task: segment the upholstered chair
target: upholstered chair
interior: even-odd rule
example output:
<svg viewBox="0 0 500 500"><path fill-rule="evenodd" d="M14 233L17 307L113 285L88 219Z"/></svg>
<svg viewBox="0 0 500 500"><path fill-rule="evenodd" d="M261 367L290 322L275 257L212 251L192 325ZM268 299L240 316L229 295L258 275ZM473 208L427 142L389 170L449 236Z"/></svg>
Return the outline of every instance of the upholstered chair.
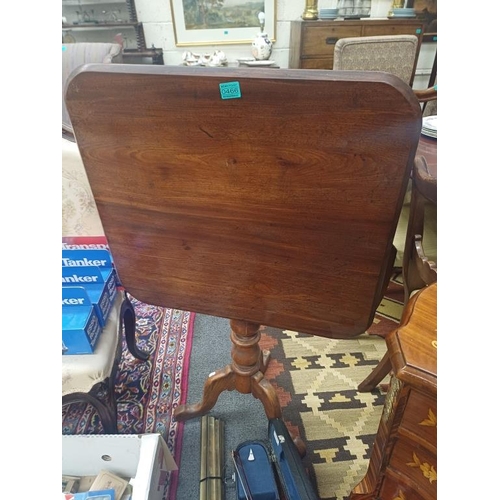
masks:
<svg viewBox="0 0 500 500"><path fill-rule="evenodd" d="M72 135L73 131L64 98L66 82L73 70L82 65L88 63L122 63L122 46L116 43L99 43L89 42L87 43L76 43L62 44L62 130Z"/></svg>
<svg viewBox="0 0 500 500"><path fill-rule="evenodd" d="M437 280L437 197L424 196L420 194L417 185L414 189L410 180L393 242L396 252L394 268L402 270L406 304L411 294L432 282ZM411 35L388 35L380 36L346 38L338 40L335 46L333 70L369 71L384 71L395 75L411 86L417 61L418 37ZM372 390L391 372L391 362L387 353L370 375L359 384L358 390L365 393ZM423 91L415 90L416 96L422 104L424 116L437 113L437 85ZM421 158L416 160L416 165L425 172L425 161ZM430 176L421 174L427 180Z"/></svg>
<svg viewBox="0 0 500 500"><path fill-rule="evenodd" d="M344 38L339 39L335 45L334 53L333 70L383 71L396 75L407 83L411 84L416 62L416 57L418 46L418 38L413 35L386 35L382 36L375 36Z"/></svg>

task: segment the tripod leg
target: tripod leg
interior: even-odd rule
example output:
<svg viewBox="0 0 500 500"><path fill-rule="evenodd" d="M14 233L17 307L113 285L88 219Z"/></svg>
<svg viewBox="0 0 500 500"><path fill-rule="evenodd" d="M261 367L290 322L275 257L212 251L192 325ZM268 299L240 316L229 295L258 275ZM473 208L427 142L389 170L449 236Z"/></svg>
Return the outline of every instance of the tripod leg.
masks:
<svg viewBox="0 0 500 500"><path fill-rule="evenodd" d="M262 402L266 415L269 419L274 418L281 418L282 415L280 403L275 389L269 381L265 379L262 373L259 372L252 376L251 385L251 394Z"/></svg>
<svg viewBox="0 0 500 500"><path fill-rule="evenodd" d="M189 405L179 405L174 412L174 419L178 421L182 421L202 415L210 411L216 403L219 396L224 390L233 390L235 387L235 376L230 365L228 365L223 369L219 370L210 375L205 382L203 394L201 402Z"/></svg>

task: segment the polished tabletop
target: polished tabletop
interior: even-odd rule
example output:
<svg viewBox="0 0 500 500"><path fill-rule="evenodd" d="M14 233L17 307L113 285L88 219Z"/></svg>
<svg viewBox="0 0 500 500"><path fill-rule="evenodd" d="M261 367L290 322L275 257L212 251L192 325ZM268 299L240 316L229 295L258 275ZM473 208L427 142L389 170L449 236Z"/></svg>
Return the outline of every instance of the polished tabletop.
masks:
<svg viewBox="0 0 500 500"><path fill-rule="evenodd" d="M397 222L393 217L399 208L421 132L421 109L407 85L394 75L371 72L226 68L191 68L165 65L86 65L73 74L66 93L66 101L82 158L120 278L129 293L142 302L336 338L359 336L371 324L383 290L385 272L392 263L392 236ZM229 100L220 91L229 84L238 92Z"/></svg>

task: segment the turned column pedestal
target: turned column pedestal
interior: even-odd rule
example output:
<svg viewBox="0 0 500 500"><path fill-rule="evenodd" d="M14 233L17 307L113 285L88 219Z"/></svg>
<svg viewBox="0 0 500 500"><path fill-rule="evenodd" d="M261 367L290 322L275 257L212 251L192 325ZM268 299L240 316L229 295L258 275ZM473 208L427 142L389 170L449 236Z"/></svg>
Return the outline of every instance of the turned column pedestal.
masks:
<svg viewBox="0 0 500 500"><path fill-rule="evenodd" d="M224 368L211 373L205 383L201 402L194 404L178 406L174 412L174 419L182 421L205 414L215 405L220 394L226 390L236 390L243 394L251 394L262 402L267 418L281 418L281 410L278 397L274 388L264 376L269 360L269 351L260 349L259 343L260 337L259 324L245 321L230 320L232 348L231 352L232 362Z"/></svg>

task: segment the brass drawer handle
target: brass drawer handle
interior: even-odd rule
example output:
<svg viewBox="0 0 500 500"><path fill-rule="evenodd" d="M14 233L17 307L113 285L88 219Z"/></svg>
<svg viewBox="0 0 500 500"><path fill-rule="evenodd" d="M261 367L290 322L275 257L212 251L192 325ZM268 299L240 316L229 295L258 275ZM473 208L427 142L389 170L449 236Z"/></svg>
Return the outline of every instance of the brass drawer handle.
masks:
<svg viewBox="0 0 500 500"><path fill-rule="evenodd" d="M331 37L327 37L325 41L327 45L335 45L339 38Z"/></svg>

